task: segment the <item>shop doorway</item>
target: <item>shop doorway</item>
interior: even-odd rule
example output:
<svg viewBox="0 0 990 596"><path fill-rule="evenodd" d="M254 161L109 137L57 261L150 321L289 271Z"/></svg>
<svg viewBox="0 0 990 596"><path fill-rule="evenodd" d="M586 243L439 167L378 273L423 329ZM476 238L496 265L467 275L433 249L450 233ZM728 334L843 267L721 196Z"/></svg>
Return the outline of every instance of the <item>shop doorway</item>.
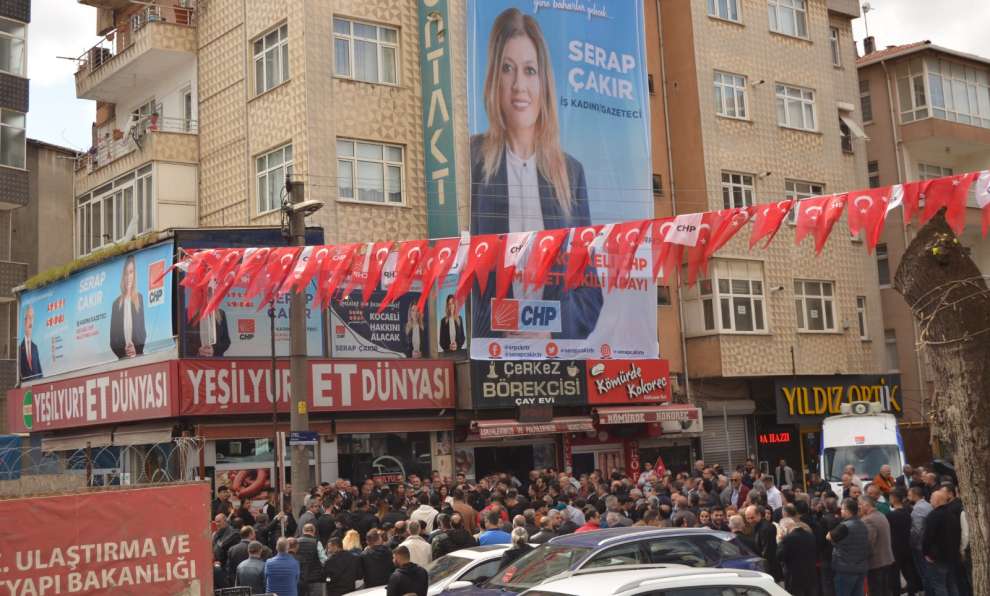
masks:
<svg viewBox="0 0 990 596"><path fill-rule="evenodd" d="M624 472L624 456L621 444L606 444L608 445L576 446L572 448L572 466L574 475L589 474L597 469L606 477L610 477L613 471Z"/></svg>
<svg viewBox="0 0 990 596"><path fill-rule="evenodd" d="M647 447L646 448L640 447L639 452L641 465L647 461L654 465L659 457L662 457L665 466L673 475L682 472L690 472L692 467L691 454L691 449L689 445L683 445L681 446Z"/></svg>
<svg viewBox="0 0 990 596"><path fill-rule="evenodd" d="M507 445L496 447L476 447L474 450L476 478L483 478L489 474L510 473L520 480L528 478L529 471L534 468L534 447L530 445Z"/></svg>

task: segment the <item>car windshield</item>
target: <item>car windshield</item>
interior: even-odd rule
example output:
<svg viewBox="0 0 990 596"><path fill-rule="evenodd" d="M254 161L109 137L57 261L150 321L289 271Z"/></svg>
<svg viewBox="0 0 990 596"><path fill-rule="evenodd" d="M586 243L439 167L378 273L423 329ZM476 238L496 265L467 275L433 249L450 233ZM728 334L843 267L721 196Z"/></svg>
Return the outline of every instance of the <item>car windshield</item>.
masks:
<svg viewBox="0 0 990 596"><path fill-rule="evenodd" d="M487 582L486 587L501 588L515 592L521 592L537 585L545 580L571 568L578 562L584 559L591 549L582 547L575 547L559 545L545 544L531 551Z"/></svg>
<svg viewBox="0 0 990 596"><path fill-rule="evenodd" d="M871 479L875 477L883 465L890 465L892 470L899 470L899 451L897 445L857 445L853 446L829 447L824 450L824 477L831 482L841 482L844 468L848 465L854 466L858 476Z"/></svg>
<svg viewBox="0 0 990 596"><path fill-rule="evenodd" d="M471 559L451 555L447 555L431 562L426 568L428 575L428 581L430 585L447 579L453 576L459 571L471 563Z"/></svg>

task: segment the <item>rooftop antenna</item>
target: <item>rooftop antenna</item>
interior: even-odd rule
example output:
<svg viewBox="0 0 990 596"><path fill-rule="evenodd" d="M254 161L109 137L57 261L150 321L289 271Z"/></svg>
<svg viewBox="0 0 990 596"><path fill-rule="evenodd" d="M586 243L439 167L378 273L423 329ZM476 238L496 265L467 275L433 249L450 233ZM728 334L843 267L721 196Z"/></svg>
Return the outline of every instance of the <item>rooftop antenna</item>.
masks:
<svg viewBox="0 0 990 596"><path fill-rule="evenodd" d="M867 14L873 10L871 5L869 1L865 1L861 6L863 14L864 24L866 37L870 37L868 26L868 21Z"/></svg>

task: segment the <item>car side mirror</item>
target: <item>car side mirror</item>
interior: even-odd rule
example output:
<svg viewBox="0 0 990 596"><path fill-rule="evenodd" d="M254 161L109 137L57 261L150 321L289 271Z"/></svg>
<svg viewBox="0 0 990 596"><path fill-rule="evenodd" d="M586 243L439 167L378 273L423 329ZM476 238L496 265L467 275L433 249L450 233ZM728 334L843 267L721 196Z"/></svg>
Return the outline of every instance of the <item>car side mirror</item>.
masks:
<svg viewBox="0 0 990 596"><path fill-rule="evenodd" d="M464 580L459 580L453 582L447 586L446 590L457 590L467 588L474 587L475 584L473 582Z"/></svg>

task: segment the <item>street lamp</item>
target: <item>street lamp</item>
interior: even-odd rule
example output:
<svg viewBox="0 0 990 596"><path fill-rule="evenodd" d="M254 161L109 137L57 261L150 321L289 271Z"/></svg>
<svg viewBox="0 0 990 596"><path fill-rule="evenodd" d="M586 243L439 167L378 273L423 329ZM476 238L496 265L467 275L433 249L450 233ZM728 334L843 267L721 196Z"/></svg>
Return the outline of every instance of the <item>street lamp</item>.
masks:
<svg viewBox="0 0 990 596"><path fill-rule="evenodd" d="M307 324L305 290L301 289L292 293L290 304L290 432L309 431L307 400L309 385L307 365ZM289 219L289 233L292 246L305 246L305 217L318 211L323 205L322 201L305 200L304 184L293 180L287 175L285 184L288 196L282 206L283 215ZM291 445L292 485L291 499L293 513L298 512L304 504L304 498L311 483L309 471L309 455L307 445Z"/></svg>

